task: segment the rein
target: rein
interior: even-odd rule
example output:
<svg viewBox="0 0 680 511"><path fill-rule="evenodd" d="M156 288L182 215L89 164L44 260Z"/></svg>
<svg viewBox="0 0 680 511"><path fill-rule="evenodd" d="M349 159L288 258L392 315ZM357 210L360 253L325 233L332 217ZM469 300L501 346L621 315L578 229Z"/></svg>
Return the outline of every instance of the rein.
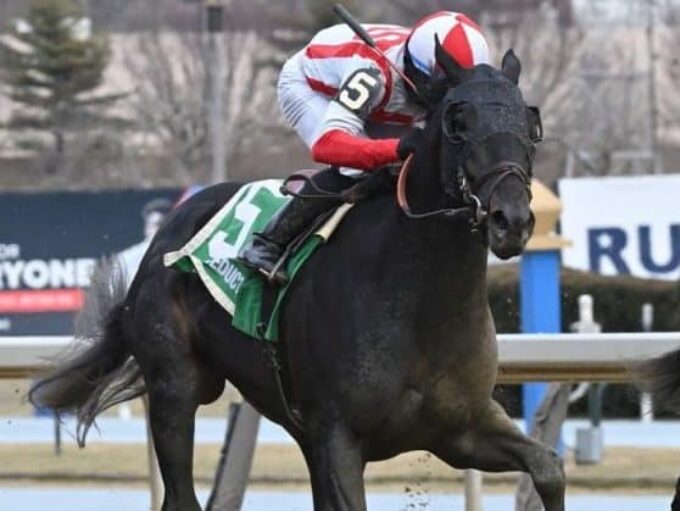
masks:
<svg viewBox="0 0 680 511"><path fill-rule="evenodd" d="M445 208L422 213L414 213L409 205L407 197L406 188L407 179L410 171L413 158L413 154L410 154L404 162L399 173L396 192L397 194L397 203L408 218L413 219L423 219L441 215L445 216L448 218L454 218L465 215L472 216L473 208L478 211L481 210L481 204L476 196L474 196L478 203L458 208Z"/></svg>

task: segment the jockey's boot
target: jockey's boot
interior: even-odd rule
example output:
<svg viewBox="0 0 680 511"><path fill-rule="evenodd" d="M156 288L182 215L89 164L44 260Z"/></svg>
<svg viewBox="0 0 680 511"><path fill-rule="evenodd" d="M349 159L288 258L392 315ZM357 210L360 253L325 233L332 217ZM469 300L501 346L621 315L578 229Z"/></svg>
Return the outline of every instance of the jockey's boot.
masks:
<svg viewBox="0 0 680 511"><path fill-rule="evenodd" d="M288 279L284 268L280 268L274 272L276 266L288 245L310 225L319 215L337 205L335 200L305 199L294 197L278 212L270 220L262 232L254 234L250 242L244 246L238 256L238 260L248 266L265 274L269 280L282 285L286 283Z"/></svg>

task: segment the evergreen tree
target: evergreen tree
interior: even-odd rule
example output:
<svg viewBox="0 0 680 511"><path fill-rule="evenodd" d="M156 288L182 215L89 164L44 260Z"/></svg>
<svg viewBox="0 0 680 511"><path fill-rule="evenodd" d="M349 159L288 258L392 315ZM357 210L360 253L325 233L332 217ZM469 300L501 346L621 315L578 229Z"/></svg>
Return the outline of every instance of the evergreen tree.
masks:
<svg viewBox="0 0 680 511"><path fill-rule="evenodd" d="M66 134L90 130L107 122L122 123L112 117L107 117L104 111L123 95L94 95L92 91L101 84L104 71L110 59L110 51L107 37L89 34L89 22L71 0L32 0L27 17L13 23L8 35L0 40L0 78L5 84L8 96L19 105L7 127L16 130L31 129L51 134L56 152L60 156L64 151ZM36 140L30 144L36 147Z"/></svg>

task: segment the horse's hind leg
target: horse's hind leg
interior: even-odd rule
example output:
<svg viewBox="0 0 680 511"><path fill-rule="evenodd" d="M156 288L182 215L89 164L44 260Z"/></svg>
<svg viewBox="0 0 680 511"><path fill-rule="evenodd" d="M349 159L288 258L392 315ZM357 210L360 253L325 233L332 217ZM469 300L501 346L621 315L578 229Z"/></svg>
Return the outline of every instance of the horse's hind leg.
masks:
<svg viewBox="0 0 680 511"><path fill-rule="evenodd" d="M195 415L198 403L181 389L182 381L155 381L149 387L149 419L155 448L165 488L165 495L161 511L200 511L200 506L196 498L193 485L193 446Z"/></svg>
<svg viewBox="0 0 680 511"><path fill-rule="evenodd" d="M221 394L225 381L218 378L206 367L198 361L189 341L176 335L168 326L171 321L147 317L144 323L147 328L139 328L138 332L147 334L137 343L134 355L143 371L149 402L149 420L155 448L165 489L162 511L200 511L193 484L193 459L195 414L199 404L211 402ZM153 310L148 316L155 315ZM167 325L162 327L152 325Z"/></svg>
<svg viewBox="0 0 680 511"><path fill-rule="evenodd" d="M449 438L442 436L431 451L444 461L457 468L471 468L491 472L520 471L529 473L546 511L564 511L565 478L562 461L553 449L523 434L507 415L500 405L492 401L486 411L474 423L474 428L462 435L458 434Z"/></svg>

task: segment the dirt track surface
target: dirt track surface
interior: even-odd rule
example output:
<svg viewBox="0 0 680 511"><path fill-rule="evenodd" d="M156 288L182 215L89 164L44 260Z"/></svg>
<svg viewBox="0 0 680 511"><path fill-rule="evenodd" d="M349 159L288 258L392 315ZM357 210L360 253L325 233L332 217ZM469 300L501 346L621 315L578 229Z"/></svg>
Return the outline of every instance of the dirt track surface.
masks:
<svg viewBox="0 0 680 511"><path fill-rule="evenodd" d="M72 445L66 445L63 454L57 458L50 445L0 445L0 480L23 481L76 482L80 484L97 483L144 483L147 475L146 451L143 445L118 445L96 444L81 450ZM619 489L671 493L680 468L680 450L660 449L617 449L607 449L602 465L576 466L570 452L567 457L566 468L570 491ZM463 474L448 467L427 453L410 453L385 462L372 464L367 468L366 477L369 486L400 491L417 488L424 490L446 489L451 490L461 485ZM257 448L251 480L254 485L306 487L308 479L302 457L294 446L261 445ZM220 449L220 445L199 445L196 450L195 465L196 481L200 484L211 484ZM491 491L495 489L507 491L516 482L516 474L493 475L489 474L485 476L486 489Z"/></svg>
<svg viewBox="0 0 680 511"><path fill-rule="evenodd" d="M94 483L145 483L147 474L146 448L141 444L121 445L94 444L82 450L71 444L66 445L62 456L56 458L50 445L0 445L0 480L70 482L81 484ZM575 466L571 452L566 456L566 469L570 491L618 489L659 492L672 494L676 478L680 475L680 449L640 449L608 448L603 463L591 466ZM427 453L410 453L385 462L368 465L366 477L369 486L400 491L406 488L441 489L452 490L462 484L463 472L453 470ZM296 447L289 445L265 445L258 446L251 478L252 483L260 485L307 487L308 478L302 457ZM0 409L3 415L31 415L32 409L22 399L29 382L17 380L0 382ZM195 458L196 482L206 485L212 484L221 445L198 445ZM485 479L485 491L508 491L515 483L517 475L513 474L496 475L486 474ZM202 407L202 416L225 416L231 394L209 407ZM138 416L142 411L141 405L136 401L132 407Z"/></svg>

